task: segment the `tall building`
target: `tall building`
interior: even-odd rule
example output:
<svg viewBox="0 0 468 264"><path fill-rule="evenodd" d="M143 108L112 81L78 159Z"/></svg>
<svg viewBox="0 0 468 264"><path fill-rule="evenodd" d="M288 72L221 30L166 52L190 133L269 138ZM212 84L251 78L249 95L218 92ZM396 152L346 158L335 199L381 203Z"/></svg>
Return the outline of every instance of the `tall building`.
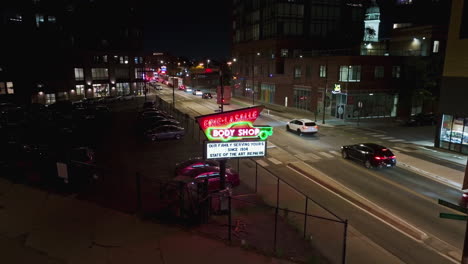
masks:
<svg viewBox="0 0 468 264"><path fill-rule="evenodd" d="M366 42L378 42L379 40L380 15L380 9L375 0L373 0L371 6L366 9L365 17L364 22L364 36L363 40Z"/></svg>
<svg viewBox="0 0 468 264"><path fill-rule="evenodd" d="M438 129L438 135L435 141L437 147L468 154L468 108L465 101L468 97L468 0L452 0L452 9L445 60L443 72L440 100L440 108L441 118Z"/></svg>
<svg viewBox="0 0 468 264"><path fill-rule="evenodd" d="M67 1L53 0L7 1L0 3L3 7L0 12L0 30L7 41L2 41L0 45L0 69L0 100L14 100L20 103L29 103L33 102L49 104L66 99L77 100L87 97L96 97L143 92L144 80L142 49L142 24L138 9L131 1L91 0L87 1L71 0ZM10 86L5 90L2 86Z"/></svg>

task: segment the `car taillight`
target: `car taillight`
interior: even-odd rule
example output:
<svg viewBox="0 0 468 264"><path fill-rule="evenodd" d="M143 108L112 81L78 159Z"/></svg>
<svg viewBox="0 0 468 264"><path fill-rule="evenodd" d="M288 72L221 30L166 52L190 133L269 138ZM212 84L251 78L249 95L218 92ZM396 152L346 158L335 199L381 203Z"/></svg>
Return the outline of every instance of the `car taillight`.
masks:
<svg viewBox="0 0 468 264"><path fill-rule="evenodd" d="M308 127L307 126L303 126L302 129L307 129Z"/></svg>
<svg viewBox="0 0 468 264"><path fill-rule="evenodd" d="M396 156L392 156L389 158L394 159L396 158Z"/></svg>
<svg viewBox="0 0 468 264"><path fill-rule="evenodd" d="M381 160L382 158L377 156L373 158L377 159L375 160Z"/></svg>
<svg viewBox="0 0 468 264"><path fill-rule="evenodd" d="M316 126L314 126L315 129L319 129L318 128L317 124Z"/></svg>

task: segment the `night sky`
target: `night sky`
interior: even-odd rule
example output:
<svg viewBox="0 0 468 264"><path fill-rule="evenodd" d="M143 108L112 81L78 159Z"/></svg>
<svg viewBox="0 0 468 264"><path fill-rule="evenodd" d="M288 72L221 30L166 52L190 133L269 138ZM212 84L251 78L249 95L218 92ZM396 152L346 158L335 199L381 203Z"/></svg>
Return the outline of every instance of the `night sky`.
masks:
<svg viewBox="0 0 468 264"><path fill-rule="evenodd" d="M145 52L167 52L176 56L185 56L196 59L207 58L218 59L227 58L230 53L231 34L230 31L230 1L220 0L188 1L175 1L168 0L164 1L152 1L144 7L144 20Z"/></svg>

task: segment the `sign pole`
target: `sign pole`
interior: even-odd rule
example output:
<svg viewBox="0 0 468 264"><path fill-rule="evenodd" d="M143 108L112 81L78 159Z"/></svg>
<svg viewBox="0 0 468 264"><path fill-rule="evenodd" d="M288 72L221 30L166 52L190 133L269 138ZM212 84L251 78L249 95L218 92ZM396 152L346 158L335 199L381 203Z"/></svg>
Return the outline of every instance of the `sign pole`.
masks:
<svg viewBox="0 0 468 264"><path fill-rule="evenodd" d="M226 185L226 166L227 160L225 159L219 161L220 167L220 189L223 190L225 189ZM220 68L219 74L220 72L220 76L221 102L221 114L224 110L224 88L222 75L222 71Z"/></svg>

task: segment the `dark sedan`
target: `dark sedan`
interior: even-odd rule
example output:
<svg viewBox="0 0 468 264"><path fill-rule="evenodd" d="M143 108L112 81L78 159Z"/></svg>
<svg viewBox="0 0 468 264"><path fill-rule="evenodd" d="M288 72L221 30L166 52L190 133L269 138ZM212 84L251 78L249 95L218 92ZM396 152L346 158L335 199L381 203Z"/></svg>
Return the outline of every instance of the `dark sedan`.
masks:
<svg viewBox="0 0 468 264"><path fill-rule="evenodd" d="M396 158L394 154L387 148L383 146L377 144L371 143L363 143L359 144L342 146L341 149L342 157L346 159L353 159L362 162L366 168L379 167L394 167L396 164Z"/></svg>

